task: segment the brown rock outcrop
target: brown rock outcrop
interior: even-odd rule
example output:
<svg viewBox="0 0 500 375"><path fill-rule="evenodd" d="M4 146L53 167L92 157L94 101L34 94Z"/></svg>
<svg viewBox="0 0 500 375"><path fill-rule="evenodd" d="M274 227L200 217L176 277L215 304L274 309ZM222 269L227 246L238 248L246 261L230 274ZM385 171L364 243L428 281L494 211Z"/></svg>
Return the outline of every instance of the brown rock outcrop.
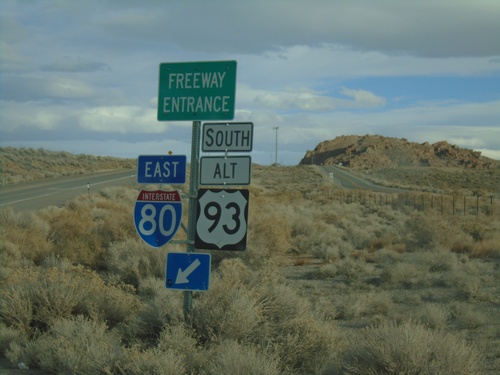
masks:
<svg viewBox="0 0 500 375"><path fill-rule="evenodd" d="M458 147L445 141L436 142L435 144L410 142L403 138L395 138L372 135L357 136L352 134L319 143L313 151L307 151L300 163L301 165L314 164L318 165L339 164L359 169L390 168L402 166L460 167L479 169L485 169L500 168L500 162L483 156L480 152Z"/></svg>

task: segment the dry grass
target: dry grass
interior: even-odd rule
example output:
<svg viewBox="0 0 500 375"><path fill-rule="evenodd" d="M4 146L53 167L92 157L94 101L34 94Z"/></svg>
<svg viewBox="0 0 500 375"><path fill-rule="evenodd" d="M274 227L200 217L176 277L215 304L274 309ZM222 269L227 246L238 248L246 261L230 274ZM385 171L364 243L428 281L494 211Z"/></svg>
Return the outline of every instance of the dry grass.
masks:
<svg viewBox="0 0 500 375"><path fill-rule="evenodd" d="M75 199L62 208L51 207L23 216L9 209L0 210L0 354L15 364L22 362L51 373L120 374L413 374L492 374L500 372L499 245L499 216L453 216L434 210L418 210L410 207L364 201L340 202L327 193L332 187L315 167L255 167L252 179L247 252L213 252L210 290L194 294L192 327L184 324L182 292L164 289L165 253L184 250L183 246L170 244L155 250L140 241L133 225L133 204L138 190L131 188L111 189L90 199Z"/></svg>
<svg viewBox="0 0 500 375"><path fill-rule="evenodd" d="M83 174L109 170L126 169L134 168L136 161L133 159L127 159L80 154L74 154L67 152L60 152L50 151L42 149L5 147L0 147L0 174L2 177L1 186L16 184L22 182L71 175Z"/></svg>
<svg viewBox="0 0 500 375"><path fill-rule="evenodd" d="M367 171L362 174L377 183L388 186L408 188L414 190L437 192L448 192L453 189L459 189L473 193L480 192L484 194L491 193L499 193L498 181L500 180L500 168L485 170L465 169L456 167L406 167L402 166L397 168L381 168ZM464 171L467 175L464 179Z"/></svg>
<svg viewBox="0 0 500 375"><path fill-rule="evenodd" d="M369 328L361 331L357 336L352 348L345 356L343 366L346 373L351 374L451 374L478 374L482 358L478 351L464 340L443 332L429 329L422 325L409 321L398 325L391 323L385 323L378 327Z"/></svg>

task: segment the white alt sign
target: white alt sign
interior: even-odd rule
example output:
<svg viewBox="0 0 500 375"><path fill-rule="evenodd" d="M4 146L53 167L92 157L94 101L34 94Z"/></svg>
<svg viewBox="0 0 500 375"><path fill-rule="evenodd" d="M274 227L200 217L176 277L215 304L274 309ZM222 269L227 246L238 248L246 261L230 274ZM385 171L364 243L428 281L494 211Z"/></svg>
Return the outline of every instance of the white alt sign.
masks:
<svg viewBox="0 0 500 375"><path fill-rule="evenodd" d="M202 157L200 163L200 185L246 185L250 184L251 168L251 156L240 156L226 157L223 156L219 157Z"/></svg>

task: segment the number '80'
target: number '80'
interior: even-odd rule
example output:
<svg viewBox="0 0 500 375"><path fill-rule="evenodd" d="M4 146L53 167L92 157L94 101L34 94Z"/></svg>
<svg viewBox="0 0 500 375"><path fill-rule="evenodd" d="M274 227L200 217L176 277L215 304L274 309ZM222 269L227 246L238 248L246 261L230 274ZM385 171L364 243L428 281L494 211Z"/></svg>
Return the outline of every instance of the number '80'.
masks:
<svg viewBox="0 0 500 375"><path fill-rule="evenodd" d="M175 231L176 227L175 223L177 222L176 212L173 206L167 204L162 206L158 214L158 220L156 220L157 214L157 210L154 204L147 204L142 207L141 212L141 219L138 226L139 230L143 235L147 236L151 235L155 233L157 229L157 222L160 233L164 236L170 236ZM165 216L168 212L172 215L171 221L165 220ZM168 228L164 228L166 224L170 224Z"/></svg>

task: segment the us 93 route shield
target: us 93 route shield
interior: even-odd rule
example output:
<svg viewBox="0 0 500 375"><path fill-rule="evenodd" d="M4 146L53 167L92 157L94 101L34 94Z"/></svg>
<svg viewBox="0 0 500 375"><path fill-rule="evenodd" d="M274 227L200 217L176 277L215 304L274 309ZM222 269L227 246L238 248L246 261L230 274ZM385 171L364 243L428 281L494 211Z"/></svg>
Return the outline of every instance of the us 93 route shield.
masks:
<svg viewBox="0 0 500 375"><path fill-rule="evenodd" d="M249 191L245 189L198 189L198 204L196 226L195 249L221 250L235 250L242 251L246 249L249 195Z"/></svg>

